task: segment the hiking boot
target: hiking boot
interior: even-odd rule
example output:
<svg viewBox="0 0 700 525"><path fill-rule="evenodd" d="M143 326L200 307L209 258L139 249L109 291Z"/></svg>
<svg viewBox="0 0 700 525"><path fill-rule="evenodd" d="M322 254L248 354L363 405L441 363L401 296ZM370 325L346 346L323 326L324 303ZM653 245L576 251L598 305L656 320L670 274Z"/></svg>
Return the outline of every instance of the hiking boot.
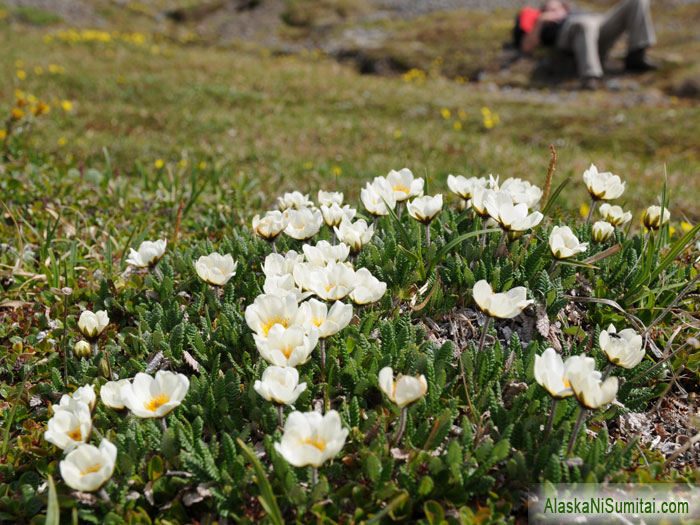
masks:
<svg viewBox="0 0 700 525"><path fill-rule="evenodd" d="M596 91L601 88L602 83L601 82L601 78L597 77L586 77L581 80L581 89L589 91Z"/></svg>
<svg viewBox="0 0 700 525"><path fill-rule="evenodd" d="M646 56L646 49L643 48L629 52L624 61L625 65L625 70L629 72L642 73L657 70L658 66L650 61Z"/></svg>

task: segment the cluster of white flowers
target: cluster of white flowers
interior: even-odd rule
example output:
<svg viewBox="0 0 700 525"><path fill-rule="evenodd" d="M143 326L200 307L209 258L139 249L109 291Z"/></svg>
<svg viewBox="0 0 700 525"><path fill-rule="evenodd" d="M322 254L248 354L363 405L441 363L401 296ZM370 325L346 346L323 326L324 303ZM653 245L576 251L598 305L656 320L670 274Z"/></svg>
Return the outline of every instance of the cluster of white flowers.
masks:
<svg viewBox="0 0 700 525"><path fill-rule="evenodd" d="M265 276L263 291L245 310L245 320L253 332L256 346L262 358L270 364L253 387L261 397L278 405L281 425L283 405L293 405L306 388L306 383L299 383L299 372L294 368L309 361L316 346L321 340L321 367L325 365L324 340L340 332L349 324L353 316L353 306L345 302L347 298L359 306L379 301L386 291L386 285L364 268L357 270L347 260L350 254L358 254L374 235L374 226L361 219L353 222L358 210L343 204L343 193L322 191L318 193L319 210L307 195L297 192L286 193L276 201L281 211L268 212L263 218L256 216L253 221L253 230L256 235L272 241L281 231L298 240L308 240L318 233L324 222L339 241L336 245L324 240L302 245L302 253L291 250L284 254L272 253L265 258L262 268ZM282 440L275 448L292 464L298 466L310 465L317 467L337 454L344 444L348 431L341 427L339 414L332 410L325 414L292 412L286 420Z"/></svg>
<svg viewBox="0 0 700 525"><path fill-rule="evenodd" d="M110 479L115 469L117 447L106 439L102 438L99 448L88 443L92 430L92 411L96 405L97 397L93 385L87 385L77 389L72 395L64 394L58 405L53 406L54 413L48 424L43 438L65 451L67 455L59 464L61 475L68 486L78 491L96 491ZM100 397L106 406L117 409L123 409L126 405L135 416L144 418L163 417L181 403L189 387L189 381L186 376L167 371L158 371L154 377L141 373L137 374L132 384L129 380L109 381L100 389Z"/></svg>
<svg viewBox="0 0 700 525"><path fill-rule="evenodd" d="M64 480L72 489L83 491L93 491L99 489L113 474L116 458L116 446L103 438L99 448L87 443L92 433L92 411L96 403L96 396L93 385L87 385L77 389L72 395L64 394L59 404L53 406L54 414L48 422L44 437L49 442L64 450L67 455L59 464L59 469Z"/></svg>

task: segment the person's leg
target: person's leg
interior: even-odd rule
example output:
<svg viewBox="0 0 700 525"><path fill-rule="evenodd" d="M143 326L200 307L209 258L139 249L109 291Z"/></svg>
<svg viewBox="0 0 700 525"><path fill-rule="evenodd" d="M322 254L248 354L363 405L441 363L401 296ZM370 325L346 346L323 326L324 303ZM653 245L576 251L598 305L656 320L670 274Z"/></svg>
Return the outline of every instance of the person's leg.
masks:
<svg viewBox="0 0 700 525"><path fill-rule="evenodd" d="M579 74L582 79L602 77L603 73L598 50L599 32L602 19L600 15L592 14L572 14L567 20L562 27L557 46L574 53Z"/></svg>
<svg viewBox="0 0 700 525"><path fill-rule="evenodd" d="M605 57L618 39L626 32L628 36L628 53L646 49L656 43L656 39L652 23L648 0L623 0L604 15L600 28L599 47L601 57Z"/></svg>

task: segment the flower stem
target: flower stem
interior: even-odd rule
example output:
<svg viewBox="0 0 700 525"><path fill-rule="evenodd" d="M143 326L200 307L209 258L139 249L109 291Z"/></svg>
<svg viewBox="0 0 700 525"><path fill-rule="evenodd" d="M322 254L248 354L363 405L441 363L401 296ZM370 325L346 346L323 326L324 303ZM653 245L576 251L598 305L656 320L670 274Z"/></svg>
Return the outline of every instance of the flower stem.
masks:
<svg viewBox="0 0 700 525"><path fill-rule="evenodd" d="M164 433L167 431L167 424L165 420L165 417L163 417L159 419L159 421L161 428Z"/></svg>
<svg viewBox="0 0 700 525"><path fill-rule="evenodd" d="M429 248L431 243L431 238L430 223L428 223L425 225L426 233L426 248Z"/></svg>
<svg viewBox="0 0 700 525"><path fill-rule="evenodd" d="M325 338L321 338L320 343L321 365L322 375L325 375L326 355L325 348Z"/></svg>
<svg viewBox="0 0 700 525"><path fill-rule="evenodd" d="M318 483L318 468L316 467L312 467L312 490Z"/></svg>
<svg viewBox="0 0 700 525"><path fill-rule="evenodd" d="M477 418L476 413L472 402L467 383L466 378L466 374L462 360L462 351L458 358L460 366L461 374L462 381L465 392L466 397L470 410L471 414L476 421Z"/></svg>
<svg viewBox="0 0 700 525"><path fill-rule="evenodd" d="M284 410L283 405L279 404L277 405L278 417L278 421L280 428L284 428L284 419L283 421L284 415Z"/></svg>
<svg viewBox="0 0 700 525"><path fill-rule="evenodd" d="M274 237L271 242L273 253L277 253L276 243L276 239Z"/></svg>
<svg viewBox="0 0 700 525"><path fill-rule="evenodd" d="M548 274L552 274L555 269L558 262L558 259L555 258L552 262L548 270Z"/></svg>
<svg viewBox="0 0 700 525"><path fill-rule="evenodd" d="M611 363L609 363L604 372L602 376L602 381L605 381L610 374L611 370L612 370L614 365Z"/></svg>
<svg viewBox="0 0 700 525"><path fill-rule="evenodd" d="M591 204L589 210L586 221L586 225L589 225L592 219L594 210L597 202L596 200L592 198L591 200Z"/></svg>
<svg viewBox="0 0 700 525"><path fill-rule="evenodd" d="M545 430L544 439L547 439L549 435L552 428L556 409L560 399L554 398L552 404L550 414L547 425Z"/></svg>
<svg viewBox="0 0 700 525"><path fill-rule="evenodd" d="M399 425L395 435L392 441L392 445L398 445L405 430L406 424L408 406L404 406L401 410Z"/></svg>
<svg viewBox="0 0 700 525"><path fill-rule="evenodd" d="M66 347L67 320L67 296L68 295L64 294L63 330L62 337L62 341L64 361L64 384L68 384L68 351Z"/></svg>
<svg viewBox="0 0 700 525"><path fill-rule="evenodd" d="M499 242L496 255L499 257L505 254L505 242L507 234L508 233L504 230L503 229Z"/></svg>
<svg viewBox="0 0 700 525"><path fill-rule="evenodd" d="M397 217L400 221L401 218L402 208L402 203L400 202L398 203L397 204Z"/></svg>
<svg viewBox="0 0 700 525"><path fill-rule="evenodd" d="M331 232L331 243L333 246L336 242L336 236L335 231L333 227L330 228Z"/></svg>
<svg viewBox="0 0 700 525"><path fill-rule="evenodd" d="M577 435L579 432L582 423L586 416L587 409L581 405L579 415L572 433L570 439L567 451L567 455L571 454L573 450Z"/></svg>
<svg viewBox="0 0 700 525"><path fill-rule="evenodd" d="M487 315L486 318L482 331L478 349L478 353L480 353L483 349L485 345L486 335L488 331L489 327L491 323L491 317Z"/></svg>

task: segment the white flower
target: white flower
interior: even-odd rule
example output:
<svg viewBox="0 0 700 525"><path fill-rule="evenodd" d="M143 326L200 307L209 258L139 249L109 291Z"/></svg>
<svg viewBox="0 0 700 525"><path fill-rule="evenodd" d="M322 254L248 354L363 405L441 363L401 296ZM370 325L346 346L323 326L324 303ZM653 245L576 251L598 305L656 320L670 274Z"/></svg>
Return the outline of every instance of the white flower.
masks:
<svg viewBox="0 0 700 525"><path fill-rule="evenodd" d="M325 267L317 268L312 268L308 281L309 289L320 298L327 301L333 301L345 298L354 288L356 280L354 270L343 263L334 263Z"/></svg>
<svg viewBox="0 0 700 525"><path fill-rule="evenodd" d="M212 285L221 286L225 285L236 273L237 262L235 262L230 254L222 255L216 252L214 252L206 256L200 256L195 264L195 268L198 275L202 280Z"/></svg>
<svg viewBox="0 0 700 525"><path fill-rule="evenodd" d="M471 202L471 206L475 213L484 219L488 218L490 216L485 204L491 199L495 197L495 190L489 189L482 186L474 186Z"/></svg>
<svg viewBox="0 0 700 525"><path fill-rule="evenodd" d="M54 407L54 415L48 422L47 429L44 434L44 439L62 449L69 451L79 444L86 442L90 435L92 426L90 408L85 402L70 398L70 396L64 395L63 397L68 399L59 407Z"/></svg>
<svg viewBox="0 0 700 525"><path fill-rule="evenodd" d="M299 373L295 368L287 367L270 366L263 372L261 380L256 380L254 384L254 390L262 397L268 401L280 404L290 405L294 403L302 392L306 389L306 383L299 384Z"/></svg>
<svg viewBox="0 0 700 525"><path fill-rule="evenodd" d="M390 214L387 206L391 209L395 209L396 201L391 187L384 177L376 177L372 183L368 183L361 191L361 200L363 205L368 212L375 216L384 216Z"/></svg>
<svg viewBox="0 0 700 525"><path fill-rule="evenodd" d="M287 328L279 324L275 324L270 329L266 338L254 333L256 346L262 357L272 365L284 367L293 367L307 363L318 341L318 331L314 328L307 334L301 325L293 325Z"/></svg>
<svg viewBox="0 0 700 525"><path fill-rule="evenodd" d="M588 170L584 171L583 178L589 193L594 200L610 200L618 198L624 193L626 183L622 182L619 176L614 175L610 172L599 172L594 164L591 164Z"/></svg>
<svg viewBox="0 0 700 525"><path fill-rule="evenodd" d="M328 192L323 190L319 190L318 195L318 201L320 205L326 206L330 206L335 203L340 206L343 204L344 196L342 192Z"/></svg>
<svg viewBox="0 0 700 525"><path fill-rule="evenodd" d="M159 370L154 377L144 373L137 373L132 383L123 385L120 391L120 395L125 405L135 416L143 418L156 418L163 417L179 406L186 395L189 387L189 379L183 374Z"/></svg>
<svg viewBox="0 0 700 525"><path fill-rule="evenodd" d="M284 231L289 236L298 240L305 240L314 236L319 230L323 222L322 213L318 210L312 210L308 208L303 208L296 210L288 210L289 222Z"/></svg>
<svg viewBox="0 0 700 525"><path fill-rule="evenodd" d="M485 280L480 280L473 286L473 296L476 303L482 311L492 317L505 318L509 319L515 317L522 312L523 309L535 301L527 299L527 291L525 287L517 287L503 293L494 293L490 284Z"/></svg>
<svg viewBox="0 0 700 525"><path fill-rule="evenodd" d="M566 368L566 377L570 383L573 391L580 403L589 408L596 409L608 404L614 400L618 389L618 381L617 377L608 377L603 383L601 373L595 369L595 359L579 355L568 358L565 364Z"/></svg>
<svg viewBox="0 0 700 525"><path fill-rule="evenodd" d="M307 261L314 266L324 266L332 263L345 261L350 253L350 247L342 242L336 245L332 245L327 241L321 240L314 246L306 244L302 248Z"/></svg>
<svg viewBox="0 0 700 525"><path fill-rule="evenodd" d="M348 433L347 429L342 428L340 416L335 410L330 410L324 416L317 412L310 412L302 413L295 410L287 417L281 442L275 444L275 449L292 465L298 467L308 466L319 467L326 461L336 456L344 446Z"/></svg>
<svg viewBox="0 0 700 525"><path fill-rule="evenodd" d="M292 192L289 192L278 198L277 203L280 210L283 211L292 208L299 210L303 208L313 207L314 203L309 198L308 194L303 194L297 190Z"/></svg>
<svg viewBox="0 0 700 525"><path fill-rule="evenodd" d="M81 401L87 404L92 411L94 409L96 402L96 395L93 384L81 386L73 393L71 397L76 400Z"/></svg>
<svg viewBox="0 0 700 525"><path fill-rule="evenodd" d="M591 237L593 241L599 243L604 242L611 238L614 233L614 226L606 221L597 221L592 225Z"/></svg>
<svg viewBox="0 0 700 525"><path fill-rule="evenodd" d="M278 324L285 328L292 325L297 314L298 308L298 304L296 298L292 295L281 297L274 295L267 295L263 294L256 297L253 303L246 308L245 313L245 318L248 325L258 336L267 337L270 330L274 325Z"/></svg>
<svg viewBox="0 0 700 525"><path fill-rule="evenodd" d="M392 170L387 174L386 179L392 190L395 198L397 202L401 202L413 197L422 196L424 182L422 178L415 178L409 168L404 168L399 171Z"/></svg>
<svg viewBox="0 0 700 525"><path fill-rule="evenodd" d="M319 338L325 338L336 334L346 327L351 321L353 314L353 310L352 305L337 301L333 304L329 310L327 305L323 302L315 299L310 299L300 305L297 319L303 326L307 333L311 331L313 327L317 328L319 333Z"/></svg>
<svg viewBox="0 0 700 525"><path fill-rule="evenodd" d="M126 379L115 381L109 381L102 386L100 390L100 397L104 405L117 410L123 409L125 406L124 401L121 395L121 390L125 385L130 385L130 381Z"/></svg>
<svg viewBox="0 0 700 525"><path fill-rule="evenodd" d="M566 376L566 367L560 355L551 347L544 350L542 355L535 355L534 375L537 382L548 391L551 396L558 399L567 397L573 395L573 391Z"/></svg>
<svg viewBox="0 0 700 525"><path fill-rule="evenodd" d="M160 239L154 242L150 241L143 241L139 246L138 250L130 249L130 254L126 261L129 264L136 267L146 267L158 261L163 255L165 251L168 240Z"/></svg>
<svg viewBox="0 0 700 525"><path fill-rule="evenodd" d="M434 196L425 196L417 198L407 203L407 210L411 217L420 222L427 224L431 222L440 212L443 205L443 198L441 194Z"/></svg>
<svg viewBox="0 0 700 525"><path fill-rule="evenodd" d="M529 209L533 209L538 205L543 194L543 190L527 181L517 178L507 178L500 186L500 191L507 192L511 197L514 204L525 204Z"/></svg>
<svg viewBox="0 0 700 525"><path fill-rule="evenodd" d="M91 345L87 341L81 340L75 343L74 348L74 353L77 357L86 358L90 357L91 353Z"/></svg>
<svg viewBox="0 0 700 525"><path fill-rule="evenodd" d="M82 444L73 450L60 462L59 467L61 475L68 486L75 490L86 492L98 490L104 483L110 479L114 471L117 454L117 448L104 438L98 447L88 444Z"/></svg>
<svg viewBox="0 0 700 525"><path fill-rule="evenodd" d="M269 211L261 218L259 214L255 216L252 221L252 229L255 234L267 240L271 240L277 237L287 227L289 220L288 215L285 214L277 210Z"/></svg>
<svg viewBox="0 0 700 525"><path fill-rule="evenodd" d="M364 245L370 241L374 233L374 225L368 226L364 219L360 219L353 223L349 220L343 220L340 225L333 228L339 240L349 246L352 253L358 253Z"/></svg>
<svg viewBox="0 0 700 525"><path fill-rule="evenodd" d="M310 291L313 286L313 278L314 272L318 269L325 269L325 266L316 266L307 262L297 264L294 268L293 273L294 280L299 288L304 291Z"/></svg>
<svg viewBox="0 0 700 525"><path fill-rule="evenodd" d="M335 203L329 206L321 205L321 211L325 222L330 228L338 225L344 220L352 221L356 214L357 210L347 205L342 207Z"/></svg>
<svg viewBox="0 0 700 525"><path fill-rule="evenodd" d="M293 275L286 274L284 275L274 275L267 277L263 286L263 292L267 295L275 295L280 297L284 297L291 294L296 298L297 302L304 300L312 294L309 292L304 292L296 286L296 283Z"/></svg>
<svg viewBox="0 0 700 525"><path fill-rule="evenodd" d="M572 257L578 253L585 252L589 243L580 243L578 239L569 226L554 226L549 237L549 246L551 251L555 258L562 259Z"/></svg>
<svg viewBox="0 0 700 525"><path fill-rule="evenodd" d="M634 368L640 363L646 353L642 347L642 337L634 330L630 328L621 330L618 334L614 325L611 324L607 330L600 331L599 340L599 345L612 364L626 368Z"/></svg>
<svg viewBox="0 0 700 525"><path fill-rule="evenodd" d="M84 310L78 320L78 328L87 338L94 338L100 335L109 324L109 317L105 311L101 310L94 313L88 310Z"/></svg>
<svg viewBox="0 0 700 525"><path fill-rule="evenodd" d="M372 303L380 300L386 292L387 284L379 280L375 277L364 267L355 272L355 286L350 295L351 300L356 304L362 305Z"/></svg>
<svg viewBox="0 0 700 525"><path fill-rule="evenodd" d="M479 179L475 177L467 178L461 175L454 176L450 174L447 178L447 184L449 189L464 200L469 200L472 196L473 190Z"/></svg>
<svg viewBox="0 0 700 525"><path fill-rule="evenodd" d="M602 203L599 207L599 211L605 220L614 226L621 226L632 219L632 215L630 211L624 212L620 206L607 203Z"/></svg>
<svg viewBox="0 0 700 525"><path fill-rule="evenodd" d="M663 219L661 221L661 207L656 205L652 205L647 208L643 214L642 219L645 226L650 229L657 229L663 224L667 223L670 219L670 213L668 209L664 208Z"/></svg>
<svg viewBox="0 0 700 525"><path fill-rule="evenodd" d="M417 376L399 375L396 381L394 381L392 368L387 366L381 369L378 375L378 383L380 388L392 402L403 408L405 406L423 397L427 391L427 383L424 375Z"/></svg>
<svg viewBox="0 0 700 525"><path fill-rule="evenodd" d="M277 275L292 274L295 266L300 263L303 262L304 256L291 249L284 256L276 253L269 254L265 259L263 267L263 272L267 277Z"/></svg>
<svg viewBox="0 0 700 525"><path fill-rule="evenodd" d="M514 204L510 193L502 191L497 192L489 191L484 193L484 198L483 203L487 211L492 218L497 221L502 229L506 231L525 231L532 228L541 222L543 216L538 210L528 215L528 206L524 203Z"/></svg>

